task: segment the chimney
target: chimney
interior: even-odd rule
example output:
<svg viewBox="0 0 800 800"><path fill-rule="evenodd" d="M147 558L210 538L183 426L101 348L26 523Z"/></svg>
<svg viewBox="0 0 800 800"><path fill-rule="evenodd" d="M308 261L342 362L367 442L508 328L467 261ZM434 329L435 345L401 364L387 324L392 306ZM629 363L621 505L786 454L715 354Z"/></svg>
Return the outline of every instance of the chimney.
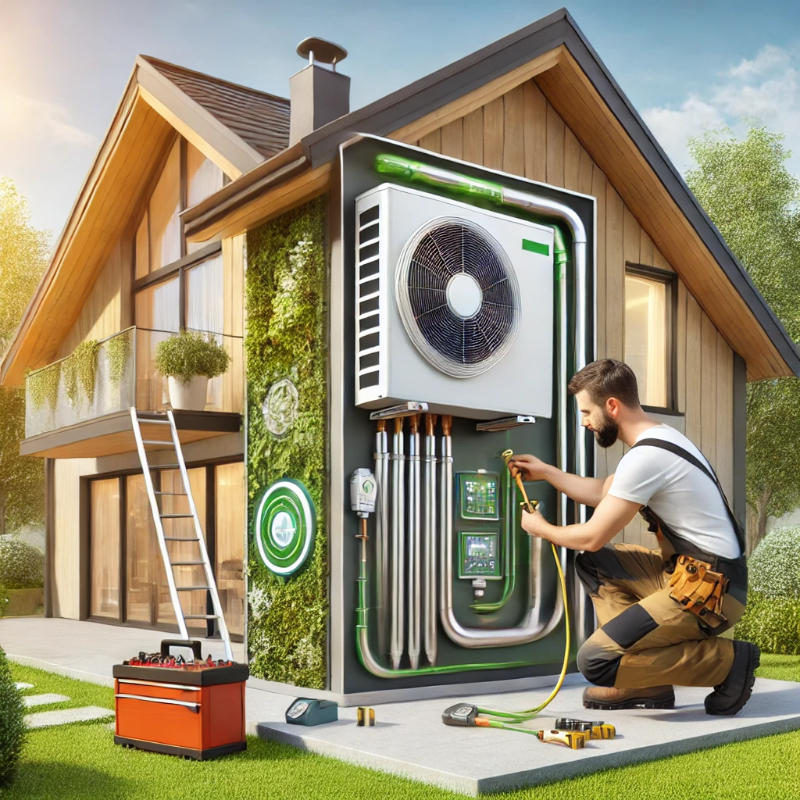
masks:
<svg viewBox="0 0 800 800"><path fill-rule="evenodd" d="M289 146L294 144L312 131L349 112L349 92L350 78L336 72L336 64L347 56L347 51L338 45L316 37L310 37L302 41L297 48L298 55L308 59L308 65L290 78L290 123ZM320 64L331 64L330 68L320 66Z"/></svg>

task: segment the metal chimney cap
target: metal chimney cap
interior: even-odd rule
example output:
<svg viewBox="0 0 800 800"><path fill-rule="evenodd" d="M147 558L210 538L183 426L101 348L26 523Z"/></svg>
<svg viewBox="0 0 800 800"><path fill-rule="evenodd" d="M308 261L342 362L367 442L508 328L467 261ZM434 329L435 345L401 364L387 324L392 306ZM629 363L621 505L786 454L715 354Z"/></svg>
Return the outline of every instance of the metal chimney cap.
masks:
<svg viewBox="0 0 800 800"><path fill-rule="evenodd" d="M309 65L317 61L332 65L334 70L337 63L343 60L347 57L347 51L341 46L318 37L308 37L298 44L296 51L302 58L308 58Z"/></svg>

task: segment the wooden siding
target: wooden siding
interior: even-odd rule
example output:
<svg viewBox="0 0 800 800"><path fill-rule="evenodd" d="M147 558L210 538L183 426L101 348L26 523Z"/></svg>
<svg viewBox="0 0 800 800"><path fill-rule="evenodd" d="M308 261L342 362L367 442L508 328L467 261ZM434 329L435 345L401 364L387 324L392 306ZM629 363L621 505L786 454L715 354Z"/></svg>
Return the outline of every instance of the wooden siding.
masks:
<svg viewBox="0 0 800 800"><path fill-rule="evenodd" d="M58 357L68 356L79 343L89 338L102 339L112 335L132 324L131 307L132 243L129 237L122 237L118 241L105 265L91 289L90 293L71 329L59 347Z"/></svg>
<svg viewBox="0 0 800 800"><path fill-rule="evenodd" d="M239 235L222 241L224 306L223 311L223 331L233 337L229 339L230 351L234 353L229 369L223 376L222 397L222 410L243 413L245 380L244 373L243 339L244 327L243 323L244 309L244 251L245 235Z"/></svg>
<svg viewBox="0 0 800 800"><path fill-rule="evenodd" d="M612 183L532 79L502 95L465 110L464 116L407 142L429 150L594 196L597 202L596 268L597 284L597 356L624 359L624 281L626 261L676 271L654 242L654 233L643 226ZM729 495L733 479L733 352L679 278L676 303L677 409L685 418L675 422L702 449L719 474L723 486ZM624 451L620 443L606 450L596 447L596 474L601 477L613 471ZM652 545L653 539L636 520L620 536L618 540ZM424 120L418 122L418 129L425 130Z"/></svg>

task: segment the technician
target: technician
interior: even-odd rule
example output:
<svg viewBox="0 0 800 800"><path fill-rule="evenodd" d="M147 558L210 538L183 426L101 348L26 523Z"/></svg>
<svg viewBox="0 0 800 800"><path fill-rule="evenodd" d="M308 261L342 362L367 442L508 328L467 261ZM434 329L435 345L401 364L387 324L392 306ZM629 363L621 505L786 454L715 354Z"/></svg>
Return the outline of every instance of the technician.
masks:
<svg viewBox="0 0 800 800"><path fill-rule="evenodd" d="M746 600L747 578L743 536L711 468L701 452L681 433L648 417L640 406L636 379L628 364L606 358L587 365L572 378L567 389L575 397L583 426L594 433L600 447L609 447L619 439L628 447L614 474L604 479L571 475L530 455L516 455L511 463L527 481L544 480L577 502L595 508L588 522L554 527L539 513L523 513L522 526L528 533L567 548L583 551L576 558L577 571L592 599L599 627L579 650L576 663L591 686L584 691L584 707L605 709L674 707L673 685L715 687L705 699L706 712L717 715L735 715L749 699L760 657L759 648L748 642L718 637L742 616ZM659 551L626 544L608 544L640 511L658 537Z"/></svg>

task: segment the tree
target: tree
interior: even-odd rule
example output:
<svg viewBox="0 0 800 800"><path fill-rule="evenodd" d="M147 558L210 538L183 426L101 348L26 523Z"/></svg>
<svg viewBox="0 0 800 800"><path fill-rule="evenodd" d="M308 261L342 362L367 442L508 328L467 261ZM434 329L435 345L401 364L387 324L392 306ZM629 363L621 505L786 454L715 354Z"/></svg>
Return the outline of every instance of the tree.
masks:
<svg viewBox="0 0 800 800"><path fill-rule="evenodd" d="M12 339L14 332L47 264L48 252L47 235L31 226L26 203L9 179L0 179L0 352L4 353ZM43 472L41 459L19 456L19 443L24 437L25 402L23 390L0 388L0 534L20 525L41 520L43 508Z"/></svg>
<svg viewBox="0 0 800 800"><path fill-rule="evenodd" d="M798 208L800 182L788 172L785 163L790 154L784 149L782 136L757 127L750 130L743 140L738 140L730 133L709 135L690 141L690 150L698 166L687 174L687 182L722 234L729 246L795 342L800 342L800 212ZM749 383L747 387L747 454L748 554L764 536L768 516L778 516L800 505L800 427L796 423L797 410L800 406L800 380L791 377Z"/></svg>

